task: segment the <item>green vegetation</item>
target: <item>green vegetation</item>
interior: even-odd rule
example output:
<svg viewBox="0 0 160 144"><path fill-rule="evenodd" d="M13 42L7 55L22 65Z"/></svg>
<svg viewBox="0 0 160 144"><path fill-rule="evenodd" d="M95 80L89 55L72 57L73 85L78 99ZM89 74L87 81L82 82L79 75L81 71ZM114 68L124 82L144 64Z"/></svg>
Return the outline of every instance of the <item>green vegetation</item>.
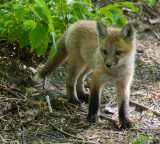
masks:
<svg viewBox="0 0 160 144"><path fill-rule="evenodd" d="M144 141L146 143L147 142L152 140L152 139L146 136L143 136L139 135L141 136L136 136L136 140L133 141L132 144L144 144Z"/></svg>
<svg viewBox="0 0 160 144"><path fill-rule="evenodd" d="M147 4L152 7L153 6L155 6L157 2L157 0L140 0L143 2Z"/></svg>
<svg viewBox="0 0 160 144"><path fill-rule="evenodd" d="M123 11L122 11L121 7L129 7L133 13L139 9L135 7L129 2L122 2L118 4L108 5L102 8L95 7L91 4L90 0L10 0L12 1L7 1L0 5L0 11L0 40L8 40L9 43L14 43L16 40L19 44L19 47L22 48L29 45L31 46L31 51L35 50L38 56L43 55L46 51L48 47L48 42L52 43L52 46L50 48L50 55L54 55L56 51L56 41L61 35L70 25L76 21L81 20L87 19L100 21L107 25L113 26L116 25L120 27L124 26L126 22L126 18L122 16Z"/></svg>

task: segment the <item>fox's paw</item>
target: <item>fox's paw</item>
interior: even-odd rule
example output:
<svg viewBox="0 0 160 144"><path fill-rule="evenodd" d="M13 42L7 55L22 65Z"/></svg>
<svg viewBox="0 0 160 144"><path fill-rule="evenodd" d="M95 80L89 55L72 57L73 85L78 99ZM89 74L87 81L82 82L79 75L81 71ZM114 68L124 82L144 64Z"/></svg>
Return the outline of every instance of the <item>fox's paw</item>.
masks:
<svg viewBox="0 0 160 144"><path fill-rule="evenodd" d="M89 94L86 92L82 92L78 94L78 98L83 101L87 103L88 103L89 98Z"/></svg>
<svg viewBox="0 0 160 144"><path fill-rule="evenodd" d="M95 122L93 123L98 122L100 121L100 118L98 114L94 114L92 115L88 114L87 119L89 122Z"/></svg>
<svg viewBox="0 0 160 144"><path fill-rule="evenodd" d="M68 102L78 106L81 106L81 102L78 100L76 99L72 99L68 101Z"/></svg>
<svg viewBox="0 0 160 144"><path fill-rule="evenodd" d="M128 119L122 122L120 122L120 126L121 124L120 129L122 129L131 128L134 124L130 119Z"/></svg>

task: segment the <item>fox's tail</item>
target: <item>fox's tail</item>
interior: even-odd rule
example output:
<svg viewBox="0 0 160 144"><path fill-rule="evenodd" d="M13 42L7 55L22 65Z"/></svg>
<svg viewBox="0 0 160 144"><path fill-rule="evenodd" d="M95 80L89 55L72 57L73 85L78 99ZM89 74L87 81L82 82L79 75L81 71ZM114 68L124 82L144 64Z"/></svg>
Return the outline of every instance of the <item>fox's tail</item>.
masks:
<svg viewBox="0 0 160 144"><path fill-rule="evenodd" d="M39 71L40 72L38 72L36 77L41 78L43 78L48 75L52 72L56 70L58 66L60 66L67 57L68 55L65 44L65 41L66 31L57 42L56 44L57 48L57 51L54 57L52 58L50 57L46 63Z"/></svg>

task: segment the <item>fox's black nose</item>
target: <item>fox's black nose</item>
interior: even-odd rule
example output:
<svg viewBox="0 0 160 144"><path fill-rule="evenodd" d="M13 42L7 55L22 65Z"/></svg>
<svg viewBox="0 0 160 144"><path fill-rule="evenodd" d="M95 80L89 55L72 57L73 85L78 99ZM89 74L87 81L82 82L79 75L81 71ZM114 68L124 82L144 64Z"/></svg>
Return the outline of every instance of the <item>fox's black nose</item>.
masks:
<svg viewBox="0 0 160 144"><path fill-rule="evenodd" d="M106 64L106 67L110 68L112 65L110 64Z"/></svg>

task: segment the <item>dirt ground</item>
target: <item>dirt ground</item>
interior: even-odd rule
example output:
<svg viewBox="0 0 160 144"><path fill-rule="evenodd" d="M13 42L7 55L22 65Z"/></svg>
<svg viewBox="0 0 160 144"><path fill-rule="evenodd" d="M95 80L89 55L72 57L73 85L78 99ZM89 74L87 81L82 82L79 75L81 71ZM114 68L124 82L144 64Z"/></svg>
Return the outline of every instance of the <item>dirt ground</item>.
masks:
<svg viewBox="0 0 160 144"><path fill-rule="evenodd" d="M135 27L137 34L137 49L135 73L133 83L131 89L130 115L135 124L131 129L119 130L113 120L117 120L118 115L115 89L115 85L106 85L104 91L103 89L101 104L101 122L97 123L89 123L86 119L88 104L84 103L79 107L68 103L66 99L65 80L67 72L67 62L57 69L57 71L47 79L45 83L41 80L38 84L32 83L32 78L37 71L44 63L46 61L47 55L39 58L34 54L29 52L29 47L19 51L17 42L13 45L9 44L4 41L0 41L0 125L0 144L38 144L66 143L107 144L126 144L130 143L135 144L141 144L140 141L145 143L156 144L160 144L160 16L160 5L158 4L152 8L139 2L134 4L141 9L138 12L132 13L128 9L124 9L124 14L130 23ZM89 90L91 75L87 77L85 82L86 89ZM49 105L47 101L48 96L49 97L51 106L53 112L49 112Z"/></svg>

